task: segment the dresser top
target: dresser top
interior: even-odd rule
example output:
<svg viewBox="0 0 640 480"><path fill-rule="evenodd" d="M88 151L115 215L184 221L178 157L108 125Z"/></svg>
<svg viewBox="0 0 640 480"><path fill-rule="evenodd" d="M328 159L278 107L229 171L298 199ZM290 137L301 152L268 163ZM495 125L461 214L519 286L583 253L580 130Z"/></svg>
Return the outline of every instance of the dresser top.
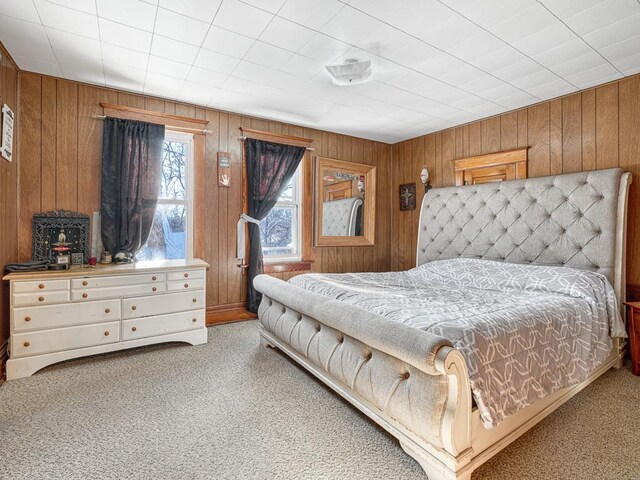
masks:
<svg viewBox="0 0 640 480"><path fill-rule="evenodd" d="M87 277L109 275L130 274L160 271L181 270L187 268L208 268L209 266L206 262L200 259L191 259L189 260L172 260L150 261L141 261L130 264L116 264L114 263L106 265L99 264L94 267L84 266L73 266L67 270L55 270L20 272L13 272L4 276L2 280L25 280L49 278L58 278Z"/></svg>

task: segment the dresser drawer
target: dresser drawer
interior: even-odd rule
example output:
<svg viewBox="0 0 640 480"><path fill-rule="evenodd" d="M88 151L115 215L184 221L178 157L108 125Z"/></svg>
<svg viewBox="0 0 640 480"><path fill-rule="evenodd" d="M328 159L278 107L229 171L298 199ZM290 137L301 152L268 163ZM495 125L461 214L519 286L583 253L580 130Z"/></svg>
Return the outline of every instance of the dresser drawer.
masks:
<svg viewBox="0 0 640 480"><path fill-rule="evenodd" d="M39 355L47 353L87 347L118 342L120 321L91 325L87 325L41 331L16 334L11 336L11 358Z"/></svg>
<svg viewBox="0 0 640 480"><path fill-rule="evenodd" d="M183 279L185 280L171 281L167 282L167 291L173 291L196 290L204 288L204 279Z"/></svg>
<svg viewBox="0 0 640 480"><path fill-rule="evenodd" d="M204 291L198 291L168 294L157 297L143 297L127 299L123 299L123 318L128 319L132 318L164 314L184 311L189 310L201 309L205 307L205 300Z"/></svg>
<svg viewBox="0 0 640 480"><path fill-rule="evenodd" d="M202 309L189 312L184 312L165 315L153 316L128 320L123 321L123 328L122 337L123 341L132 340L139 338L162 335L205 327L205 313Z"/></svg>
<svg viewBox="0 0 640 480"><path fill-rule="evenodd" d="M42 305L56 303L67 303L69 300L69 290L63 290L61 291L55 291L27 293L17 293L12 296L13 302L13 306L15 307L31 305Z"/></svg>
<svg viewBox="0 0 640 480"><path fill-rule="evenodd" d="M190 270L174 271L168 272L167 277L168 281L183 280L202 279L205 277L205 273L203 269L196 269L194 270Z"/></svg>
<svg viewBox="0 0 640 480"><path fill-rule="evenodd" d="M69 303L53 305L16 308L13 311L13 332L18 333L24 331L38 330L119 320L120 316L120 299L76 304Z"/></svg>
<svg viewBox="0 0 640 480"><path fill-rule="evenodd" d="M91 277L75 279L70 280L72 289L85 289L98 288L144 284L151 284L164 283L165 279L165 273L156 273L152 274L142 274L122 276L98 277Z"/></svg>
<svg viewBox="0 0 640 480"><path fill-rule="evenodd" d="M166 292L166 286L163 282L156 284L145 284L89 289L72 290L71 299L74 302L79 302L111 298L129 297L134 296L159 294Z"/></svg>
<svg viewBox="0 0 640 480"><path fill-rule="evenodd" d="M42 292L46 292L58 290L69 290L69 280L65 280L59 279L55 280L51 280L31 281L15 282L13 286L13 292L16 293Z"/></svg>

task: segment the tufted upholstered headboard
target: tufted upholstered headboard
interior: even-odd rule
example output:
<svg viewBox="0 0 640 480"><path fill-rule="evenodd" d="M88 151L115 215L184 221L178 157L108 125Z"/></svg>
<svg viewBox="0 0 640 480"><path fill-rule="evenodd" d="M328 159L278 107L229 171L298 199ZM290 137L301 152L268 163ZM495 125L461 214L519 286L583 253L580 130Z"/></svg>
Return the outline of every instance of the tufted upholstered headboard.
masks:
<svg viewBox="0 0 640 480"><path fill-rule="evenodd" d="M422 202L417 245L417 265L434 260L462 257L479 258L519 263L567 266L600 272L608 277L615 289L619 300L624 300L626 219L627 198L631 175L620 168L469 186L449 187L429 190Z"/></svg>
<svg viewBox="0 0 640 480"><path fill-rule="evenodd" d="M349 198L333 201L328 201L323 203L322 228L322 236L354 236L356 233L356 223L358 210L363 203L362 199L356 198Z"/></svg>

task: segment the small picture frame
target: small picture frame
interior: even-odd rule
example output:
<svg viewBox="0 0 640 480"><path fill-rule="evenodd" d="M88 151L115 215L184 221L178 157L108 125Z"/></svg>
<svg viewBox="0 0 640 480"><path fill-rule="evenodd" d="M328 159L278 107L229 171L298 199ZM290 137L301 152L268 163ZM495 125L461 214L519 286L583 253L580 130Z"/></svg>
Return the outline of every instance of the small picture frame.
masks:
<svg viewBox="0 0 640 480"><path fill-rule="evenodd" d="M83 253L71 253L71 264L74 265L83 265L84 263L84 257Z"/></svg>
<svg viewBox="0 0 640 480"><path fill-rule="evenodd" d="M399 188L399 199L400 211L408 211L415 210L416 206L416 182L413 183L401 184Z"/></svg>
<svg viewBox="0 0 640 480"><path fill-rule="evenodd" d="M59 255L55 257L56 261L56 264L61 265L69 265L71 262L71 255Z"/></svg>
<svg viewBox="0 0 640 480"><path fill-rule="evenodd" d="M217 156L218 164L218 186L223 187L231 187L231 168L230 164L231 160L231 155L227 152L218 152Z"/></svg>

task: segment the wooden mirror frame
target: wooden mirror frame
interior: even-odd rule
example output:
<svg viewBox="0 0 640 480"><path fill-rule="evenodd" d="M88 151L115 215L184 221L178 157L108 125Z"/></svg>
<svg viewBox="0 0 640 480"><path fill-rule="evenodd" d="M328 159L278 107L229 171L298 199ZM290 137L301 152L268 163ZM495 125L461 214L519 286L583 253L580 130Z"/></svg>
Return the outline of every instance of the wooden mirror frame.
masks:
<svg viewBox="0 0 640 480"><path fill-rule="evenodd" d="M323 157L316 157L315 182L315 246L375 246L375 216L376 194L376 167L372 165L349 162ZM322 172L325 168L357 174L365 177L365 199L363 213L363 223L364 231L362 236L322 236L323 205L322 184Z"/></svg>

